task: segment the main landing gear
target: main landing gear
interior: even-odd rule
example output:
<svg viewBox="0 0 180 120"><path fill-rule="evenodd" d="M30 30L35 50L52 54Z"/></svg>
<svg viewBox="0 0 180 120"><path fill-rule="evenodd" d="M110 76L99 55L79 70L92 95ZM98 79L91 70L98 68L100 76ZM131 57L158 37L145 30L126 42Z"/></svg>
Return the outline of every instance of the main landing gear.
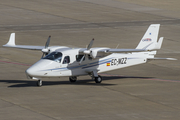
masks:
<svg viewBox="0 0 180 120"><path fill-rule="evenodd" d="M92 71L90 74L90 75L95 82L97 83L101 83L102 81L102 77L96 73L98 72L96 71Z"/></svg>
<svg viewBox="0 0 180 120"><path fill-rule="evenodd" d="M95 82L97 83L101 83L102 81L102 77L96 73L94 75L93 71L90 75ZM77 81L77 77L75 76L71 76L73 77L69 77L69 81L72 83L76 82Z"/></svg>
<svg viewBox="0 0 180 120"><path fill-rule="evenodd" d="M76 76L71 76L73 77L69 77L69 81L72 82L76 82L77 78Z"/></svg>
<svg viewBox="0 0 180 120"><path fill-rule="evenodd" d="M97 83L101 83L102 82L102 78L99 74L98 77L94 77L94 81Z"/></svg>
<svg viewBox="0 0 180 120"><path fill-rule="evenodd" d="M90 75L95 82L97 83L101 83L102 81L102 77L101 76L96 73L98 72L92 71L90 74ZM42 85L42 80L38 78L33 78L35 77L31 78L34 79L38 80L36 84L37 86L41 87ZM77 81L77 77L75 76L71 76L73 77L69 77L69 81L72 82L72 83Z"/></svg>

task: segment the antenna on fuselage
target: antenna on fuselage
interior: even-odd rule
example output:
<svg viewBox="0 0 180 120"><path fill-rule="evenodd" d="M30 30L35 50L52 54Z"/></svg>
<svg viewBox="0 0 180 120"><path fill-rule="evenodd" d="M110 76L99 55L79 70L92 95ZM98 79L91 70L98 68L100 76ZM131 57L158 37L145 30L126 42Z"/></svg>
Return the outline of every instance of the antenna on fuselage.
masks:
<svg viewBox="0 0 180 120"><path fill-rule="evenodd" d="M119 46L119 43L116 47L116 50Z"/></svg>

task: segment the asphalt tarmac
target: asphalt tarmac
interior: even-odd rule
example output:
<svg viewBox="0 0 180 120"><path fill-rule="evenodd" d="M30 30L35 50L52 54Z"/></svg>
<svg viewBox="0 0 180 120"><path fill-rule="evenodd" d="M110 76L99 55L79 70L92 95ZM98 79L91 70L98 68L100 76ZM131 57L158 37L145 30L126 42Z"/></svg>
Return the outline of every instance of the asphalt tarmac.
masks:
<svg viewBox="0 0 180 120"><path fill-rule="evenodd" d="M149 1L137 0L133 1L129 0L42 0L30 0L26 1L22 0L0 0L0 92L0 120L79 120L121 120L179 120L180 114L180 31L180 15L179 0L153 0ZM50 45L55 45L77 47L86 47L93 37L95 39L93 47L106 47L115 48L119 43L119 48L135 48L148 28L150 24L161 24L159 36L164 38L162 49L158 51L157 57L169 57L179 59L175 61L164 61L166 60L153 61L140 65L112 71L106 73L102 73L103 80L101 84L97 84L88 76L78 77L77 83L70 83L68 77L56 78L49 78L43 79L43 87L36 87L36 81L27 79L25 74L25 70L41 58L43 52L39 51L32 51L19 49L7 48L1 47L8 42L10 33L16 32L16 44L23 45L44 45L49 35L52 35Z"/></svg>

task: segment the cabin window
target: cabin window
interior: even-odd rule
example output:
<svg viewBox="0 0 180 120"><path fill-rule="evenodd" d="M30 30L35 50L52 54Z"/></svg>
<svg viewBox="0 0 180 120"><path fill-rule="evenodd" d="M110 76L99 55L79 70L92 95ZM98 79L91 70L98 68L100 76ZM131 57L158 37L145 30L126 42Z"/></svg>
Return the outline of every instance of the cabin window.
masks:
<svg viewBox="0 0 180 120"><path fill-rule="evenodd" d="M82 58L84 55L76 55L76 61L79 62L80 62ZM84 62L85 58L85 56L83 60Z"/></svg>
<svg viewBox="0 0 180 120"><path fill-rule="evenodd" d="M70 57L69 56L65 56L63 62L63 64L67 64L70 63Z"/></svg>
<svg viewBox="0 0 180 120"><path fill-rule="evenodd" d="M92 58L89 54L88 56L88 59L91 60L92 60Z"/></svg>
<svg viewBox="0 0 180 120"><path fill-rule="evenodd" d="M56 62L59 62L60 64L62 57L62 53L60 52L53 52L49 54L42 59L45 59L52 60Z"/></svg>

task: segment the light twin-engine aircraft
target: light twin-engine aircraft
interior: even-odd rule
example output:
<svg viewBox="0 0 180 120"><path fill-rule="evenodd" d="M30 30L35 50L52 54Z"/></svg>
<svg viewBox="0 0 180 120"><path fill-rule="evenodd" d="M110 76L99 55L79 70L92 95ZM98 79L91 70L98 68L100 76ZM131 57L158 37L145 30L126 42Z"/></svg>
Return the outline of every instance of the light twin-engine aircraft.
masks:
<svg viewBox="0 0 180 120"><path fill-rule="evenodd" d="M36 63L26 70L26 75L27 73L28 78L37 80L37 86L41 86L43 81L39 78L48 77L55 77L68 76L70 81L71 82L75 82L78 76L86 75L90 75L94 79L96 83L101 83L102 77L97 73L100 73L117 69L145 63L149 60L157 59L176 60L172 58L158 58L154 57L156 53L161 47L163 40L162 36L157 42L160 24L151 24L138 45L135 49L113 49L105 47L91 48L93 44L94 39L90 42L87 48L71 48L64 46L53 46L49 47L50 39L51 35L49 37L45 45L46 46L35 46L19 45L15 45L15 33L11 33L9 41L4 47L9 47L25 49L36 50L41 50L43 53L42 58Z"/></svg>

